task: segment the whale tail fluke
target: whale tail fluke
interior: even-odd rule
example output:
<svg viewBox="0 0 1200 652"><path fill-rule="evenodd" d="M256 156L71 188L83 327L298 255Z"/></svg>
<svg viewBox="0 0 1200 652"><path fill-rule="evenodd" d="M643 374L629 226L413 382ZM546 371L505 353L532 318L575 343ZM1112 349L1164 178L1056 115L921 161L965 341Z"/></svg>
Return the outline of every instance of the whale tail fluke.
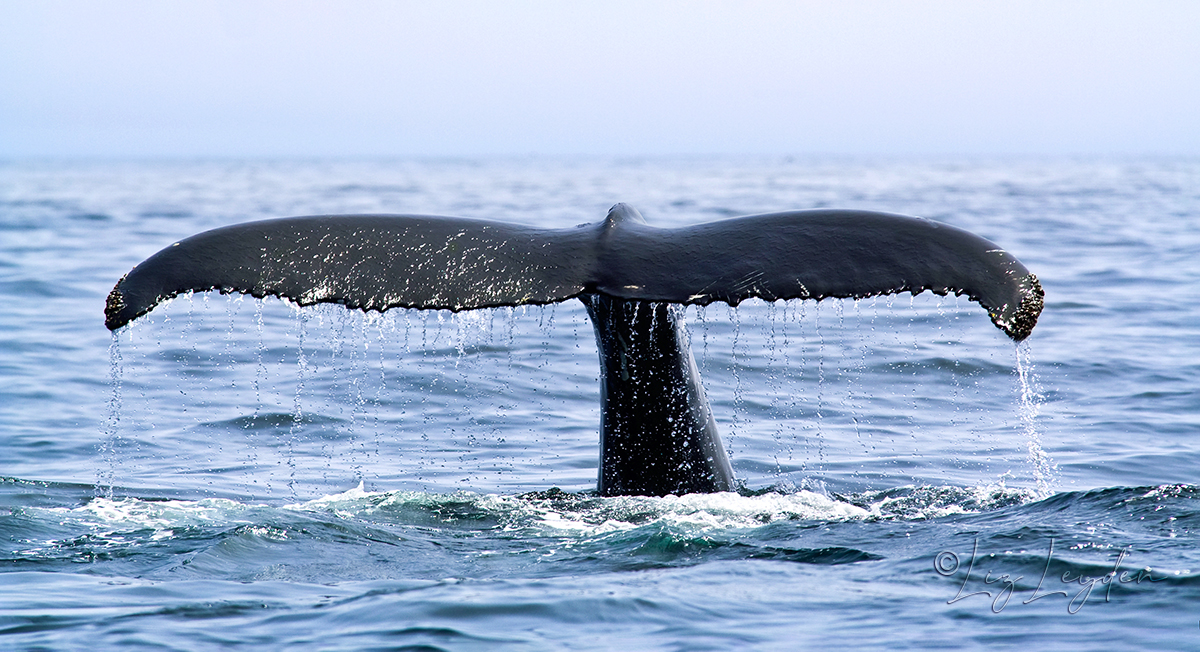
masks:
<svg viewBox="0 0 1200 652"><path fill-rule="evenodd" d="M750 216L677 229L651 228L636 210L618 203L601 224L554 230L467 219L393 215L321 216L259 221L216 229L177 242L144 261L118 282L107 300L106 325L114 331L178 293L213 290L286 298L302 305L329 301L369 311L398 307L459 310L583 299L595 328L601 367L601 421L598 490L602 495L659 495L732 490L735 478L709 407L678 309L667 304L726 302L734 306L746 298L781 299L857 298L908 291L964 294L986 307L993 322L1016 341L1028 337L1042 308L1042 291L1037 279L1019 261L987 240L951 226L910 217L859 211L817 210Z"/></svg>
<svg viewBox="0 0 1200 652"><path fill-rule="evenodd" d="M1014 257L983 238L951 226L917 218L868 211L814 210L757 215L674 229L649 227L634 209L618 203L604 222L567 229L542 229L490 221L410 215L315 216L259 221L219 228L176 242L135 267L113 288L106 306L106 325L113 331L180 293L214 290L286 298L303 306L328 301L367 311L397 307L460 310L510 305L554 303L589 293L633 300L704 305L718 300L734 305L747 298L786 299L860 298L908 291L963 294L985 307L996 326L1018 342L1031 333L1043 304L1039 281Z"/></svg>

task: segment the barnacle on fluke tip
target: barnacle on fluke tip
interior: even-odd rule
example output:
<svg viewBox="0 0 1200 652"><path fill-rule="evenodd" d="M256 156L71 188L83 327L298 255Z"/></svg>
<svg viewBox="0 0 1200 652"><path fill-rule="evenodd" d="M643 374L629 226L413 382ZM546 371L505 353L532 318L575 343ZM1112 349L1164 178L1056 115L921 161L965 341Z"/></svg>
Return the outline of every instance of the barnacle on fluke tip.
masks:
<svg viewBox="0 0 1200 652"><path fill-rule="evenodd" d="M1027 338L1031 333L1036 324L1044 305L1044 291L1036 276L1032 273L1026 275L1020 279L1019 286L1023 294L1015 308L1009 310L1007 305L1004 310L991 315L992 321L1015 341L1021 341Z"/></svg>

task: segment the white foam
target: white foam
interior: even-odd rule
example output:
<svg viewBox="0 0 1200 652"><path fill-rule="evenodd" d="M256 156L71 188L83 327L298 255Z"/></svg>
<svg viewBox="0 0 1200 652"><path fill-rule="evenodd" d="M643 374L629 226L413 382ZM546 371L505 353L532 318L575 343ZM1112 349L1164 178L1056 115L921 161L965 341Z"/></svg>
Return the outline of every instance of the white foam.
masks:
<svg viewBox="0 0 1200 652"><path fill-rule="evenodd" d="M802 491L792 494L769 493L757 496L743 496L732 492L658 497L622 497L590 499L579 505L560 508L551 501L528 501L517 499L521 504L508 503L512 498L488 497L493 501L502 500L518 513L523 512L532 520L517 519L511 527L534 527L548 530L547 534L592 536L639 528L651 523L693 530L741 528L756 528L778 520L804 520L837 521L858 519L869 516L868 510L814 492Z"/></svg>
<svg viewBox="0 0 1200 652"><path fill-rule="evenodd" d="M920 520L981 511L1036 498L1032 494L1000 485L975 487L909 487L900 492L867 494L852 502L812 490L744 496L733 492L657 497L604 497L569 495L539 499L509 495L470 493L436 494L417 492L368 492L361 483L355 488L303 502L276 507L216 498L193 501L96 498L76 508L31 508L64 525L87 529L90 535L117 541L147 529L152 540L170 539L182 528L250 525L256 535L279 539L280 531L264 523L273 511L324 513L344 519L394 520L397 507L427 512L451 526L463 516L488 515L500 529L550 537L593 537L650 526L676 528L692 531L757 528L779 521Z"/></svg>

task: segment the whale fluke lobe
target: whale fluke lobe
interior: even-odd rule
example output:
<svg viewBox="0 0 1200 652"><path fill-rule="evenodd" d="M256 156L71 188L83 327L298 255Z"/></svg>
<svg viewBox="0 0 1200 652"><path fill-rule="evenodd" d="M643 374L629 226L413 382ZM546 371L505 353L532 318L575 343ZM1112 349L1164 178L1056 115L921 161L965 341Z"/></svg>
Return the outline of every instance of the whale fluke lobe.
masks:
<svg viewBox="0 0 1200 652"><path fill-rule="evenodd" d="M581 232L549 230L481 220L402 215L305 216L252 222L214 229L176 242L136 266L111 292L106 308L106 326L114 330L152 309L156 304L185 292L214 290L286 298L303 306L326 301L364 310L384 310L397 307L456 310L561 301L584 292L588 243Z"/></svg>
<svg viewBox="0 0 1200 652"><path fill-rule="evenodd" d="M650 227L633 208L618 203L602 223L566 229L543 229L484 220L406 215L315 216L259 221L219 228L177 242L138 265L114 287L106 308L106 325L114 331L168 299L185 292L213 290L282 297L303 305L327 301L365 310L384 310L395 307L455 310L556 302L591 293L626 299L704 305L718 300L734 305L747 298L780 299L863 298L883 294L925 291L964 294L982 305L999 328L1018 341L1028 336L1040 314L1042 291L1037 279L1014 257L987 240L951 226L917 218L866 211L812 210L756 215L674 229Z"/></svg>
<svg viewBox="0 0 1200 652"><path fill-rule="evenodd" d="M993 323L1015 341L1025 340L1035 326L1043 304L1043 291L1037 279L1017 259L989 241L961 229L923 219L876 212L845 210L807 210L756 215L673 229L654 228L632 207L617 203L603 222L566 229L546 229L474 219L409 215L312 216L250 222L211 230L174 243L136 266L112 289L105 307L106 326L114 331L180 293L212 290L281 297L305 306L326 301L364 310L403 308L463 310L583 299L595 327L602 368L602 414L600 492L605 495L711 492L732 489L733 475L699 379L676 304L739 303L747 298L786 299L860 298L905 292L965 295L985 307Z"/></svg>

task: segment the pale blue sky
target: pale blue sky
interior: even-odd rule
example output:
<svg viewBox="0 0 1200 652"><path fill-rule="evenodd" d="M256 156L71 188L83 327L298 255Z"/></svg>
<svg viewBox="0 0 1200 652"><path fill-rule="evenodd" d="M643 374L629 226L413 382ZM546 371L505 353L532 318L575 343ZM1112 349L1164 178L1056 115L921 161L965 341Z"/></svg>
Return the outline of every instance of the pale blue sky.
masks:
<svg viewBox="0 0 1200 652"><path fill-rule="evenodd" d="M445 156L557 154L648 155L705 153L790 154L1200 154L1200 1L953 1L517 2L104 1L4 0L0 5L0 156Z"/></svg>

